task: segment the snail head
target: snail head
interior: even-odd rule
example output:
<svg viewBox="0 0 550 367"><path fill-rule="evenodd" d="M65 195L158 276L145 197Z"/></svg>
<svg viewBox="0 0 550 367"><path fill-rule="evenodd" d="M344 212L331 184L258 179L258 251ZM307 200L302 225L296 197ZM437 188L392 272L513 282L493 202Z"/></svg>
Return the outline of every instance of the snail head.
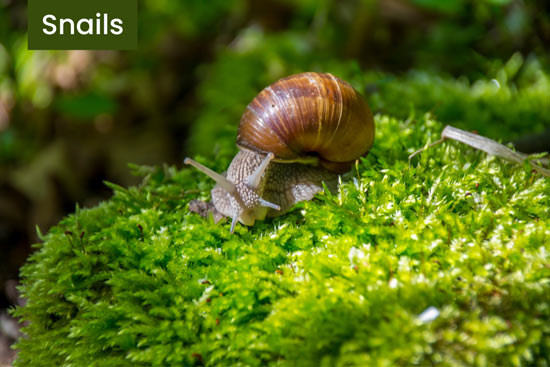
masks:
<svg viewBox="0 0 550 367"><path fill-rule="evenodd" d="M232 218L231 228L230 232L233 233L235 225L237 221L249 226L253 225L255 220L265 218L268 209L281 210L280 206L265 200L261 196L259 192L263 177L270 162L274 157L274 153L268 153L258 166L249 174L245 171L242 178L233 182L225 176L216 172L189 158L185 158L184 163L193 166L211 178L217 183L216 187L212 190L212 197L215 208L224 215Z"/></svg>

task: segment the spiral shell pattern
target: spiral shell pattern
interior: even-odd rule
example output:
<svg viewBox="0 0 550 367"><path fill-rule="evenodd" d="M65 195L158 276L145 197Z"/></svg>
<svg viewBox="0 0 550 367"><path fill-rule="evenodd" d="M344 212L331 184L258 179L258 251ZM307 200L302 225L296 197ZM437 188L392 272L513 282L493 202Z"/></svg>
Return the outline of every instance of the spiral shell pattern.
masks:
<svg viewBox="0 0 550 367"><path fill-rule="evenodd" d="M247 107L241 119L237 140L239 146L261 152L273 152L278 160L297 160L310 156L318 157L322 165L335 171L343 171L349 168L351 162L366 154L373 144L374 136L374 124L371 111L362 96L348 83L328 73L305 72L281 79L262 90Z"/></svg>

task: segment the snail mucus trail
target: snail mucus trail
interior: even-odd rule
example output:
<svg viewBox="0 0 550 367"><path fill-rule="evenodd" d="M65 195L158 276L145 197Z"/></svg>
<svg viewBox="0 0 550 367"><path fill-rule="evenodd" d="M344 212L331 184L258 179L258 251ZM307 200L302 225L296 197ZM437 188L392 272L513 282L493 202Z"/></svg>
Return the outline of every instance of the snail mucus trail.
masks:
<svg viewBox="0 0 550 367"><path fill-rule="evenodd" d="M232 233L237 221L250 226L257 220L284 214L295 203L313 198L315 194L323 189L323 181L331 191L337 188L338 175L350 170L354 161L367 154L374 141L374 123L371 111L363 98L350 84L327 73L306 72L281 79L262 90L247 107L240 121L237 139L238 152L225 173L219 174L187 157L184 162L195 167L216 181L216 185L211 192L213 206L217 212L232 219L231 228ZM199 211L204 211L204 206Z"/></svg>

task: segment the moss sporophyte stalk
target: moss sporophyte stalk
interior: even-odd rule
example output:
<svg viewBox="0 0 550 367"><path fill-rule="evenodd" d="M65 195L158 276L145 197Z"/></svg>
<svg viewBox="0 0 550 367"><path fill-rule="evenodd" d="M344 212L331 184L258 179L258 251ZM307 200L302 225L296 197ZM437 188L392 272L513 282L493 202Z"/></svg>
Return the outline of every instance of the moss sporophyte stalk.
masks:
<svg viewBox="0 0 550 367"><path fill-rule="evenodd" d="M376 143L367 157L358 161L356 173L341 181L338 193L322 192L315 199L295 206L284 216L257 222L252 227L236 226L234 235L229 233L230 222L215 223L188 211L188 201L208 198L212 183L193 169L169 167L133 167L144 176L141 186L125 188L110 183L114 197L94 208L78 209L45 234L23 271L23 294L29 302L14 313L28 322L19 344L18 366L84 365L89 366L194 366L311 366L424 365L432 363L447 366L493 365L545 365L550 352L550 182L528 166L511 164L453 141L426 150L409 165L408 154L438 137L444 126L428 116L405 120L376 115ZM199 157L204 164L215 163Z"/></svg>

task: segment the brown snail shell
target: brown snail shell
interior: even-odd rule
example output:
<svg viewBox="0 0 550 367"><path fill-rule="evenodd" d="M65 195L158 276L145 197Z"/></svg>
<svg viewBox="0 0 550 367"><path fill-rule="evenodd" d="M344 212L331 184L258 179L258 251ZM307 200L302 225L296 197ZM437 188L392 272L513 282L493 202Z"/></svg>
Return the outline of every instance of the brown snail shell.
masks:
<svg viewBox="0 0 550 367"><path fill-rule="evenodd" d="M241 119L236 145L261 152L273 152L276 160L300 161L312 157L318 157L322 165L337 172L347 171L353 161L367 153L374 141L374 122L369 108L362 96L348 83L328 73L305 72L281 79L262 90L247 107Z"/></svg>

